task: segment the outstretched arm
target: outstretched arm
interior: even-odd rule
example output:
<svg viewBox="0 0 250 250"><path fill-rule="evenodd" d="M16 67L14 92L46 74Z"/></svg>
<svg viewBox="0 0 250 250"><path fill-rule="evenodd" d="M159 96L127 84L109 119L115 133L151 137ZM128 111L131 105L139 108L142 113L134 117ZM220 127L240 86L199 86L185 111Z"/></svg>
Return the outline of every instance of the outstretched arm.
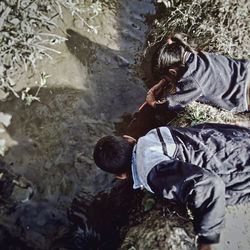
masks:
<svg viewBox="0 0 250 250"><path fill-rule="evenodd" d="M155 104L156 105L159 94L161 93L166 84L166 80L164 79L162 79L147 92L146 101L151 107L155 108Z"/></svg>
<svg viewBox="0 0 250 250"><path fill-rule="evenodd" d="M200 88L195 86L190 86L190 88L189 89L185 89L179 90L174 94L168 94L166 97L166 104L162 104L165 105L167 104L169 110L178 110L183 108L194 101L198 100L202 95L202 92ZM157 105L158 105L157 103L156 107L157 109Z"/></svg>
<svg viewBox="0 0 250 250"><path fill-rule="evenodd" d="M172 94L168 94L166 95L164 100L159 102L158 100L157 102L158 96L161 92L166 84L166 82L164 79L162 80L151 88L148 92L146 97L146 101L151 107L156 108L174 110L178 110L183 108L192 102L199 99L203 94L201 88L198 84L193 77L189 77L189 78L182 81L178 81L176 84L177 89L176 93Z"/></svg>
<svg viewBox="0 0 250 250"><path fill-rule="evenodd" d="M221 179L214 173L189 163L187 163L177 160L171 160L162 162L151 170L148 176L148 182L151 188L155 193L168 199L172 199L183 204L187 204L193 213L194 219L193 223L195 231L199 236L200 249L207 247L211 244L219 242L220 232L224 226L225 204L225 186Z"/></svg>

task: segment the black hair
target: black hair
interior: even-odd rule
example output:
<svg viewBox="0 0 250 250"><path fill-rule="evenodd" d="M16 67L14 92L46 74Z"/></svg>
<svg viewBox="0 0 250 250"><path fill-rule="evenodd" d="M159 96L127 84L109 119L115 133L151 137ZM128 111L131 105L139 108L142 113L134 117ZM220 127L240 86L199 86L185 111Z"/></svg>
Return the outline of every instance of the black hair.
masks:
<svg viewBox="0 0 250 250"><path fill-rule="evenodd" d="M132 159L133 144L127 141L121 137L115 136L105 136L98 141L95 147L93 157L94 155L94 160L97 166L103 170L117 175L130 172L131 161Z"/></svg>
<svg viewBox="0 0 250 250"><path fill-rule="evenodd" d="M158 78L160 76L167 75L169 74L168 70L174 67L178 67L181 71L184 70L185 66L183 63L183 59L185 51L188 51L195 54L197 53L196 50L191 47L184 39L180 34L176 34L171 38L172 42L171 43L165 42L163 44L156 52L152 59L152 70L154 75L158 74Z"/></svg>

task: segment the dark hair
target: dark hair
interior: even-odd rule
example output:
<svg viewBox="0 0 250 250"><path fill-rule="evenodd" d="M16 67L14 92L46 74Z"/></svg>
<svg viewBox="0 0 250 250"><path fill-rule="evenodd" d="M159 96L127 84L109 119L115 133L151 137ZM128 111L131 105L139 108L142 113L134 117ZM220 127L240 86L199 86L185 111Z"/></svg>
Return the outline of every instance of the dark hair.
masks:
<svg viewBox="0 0 250 250"><path fill-rule="evenodd" d="M113 136L105 136L98 141L95 147L93 157L94 155L94 160L97 166L103 170L117 175L124 173L126 173L130 171L131 162L132 158L133 144L127 141L121 137Z"/></svg>
<svg viewBox="0 0 250 250"><path fill-rule="evenodd" d="M176 66L177 67L181 70L182 70L186 67L183 63L183 59L185 51L188 51L192 53L197 53L188 43L184 41L183 37L179 34L176 34L175 36L171 38L172 42L172 43L165 42L159 49L154 56L152 63L152 68L153 74L156 74L161 76L163 75L167 75L169 69Z"/></svg>

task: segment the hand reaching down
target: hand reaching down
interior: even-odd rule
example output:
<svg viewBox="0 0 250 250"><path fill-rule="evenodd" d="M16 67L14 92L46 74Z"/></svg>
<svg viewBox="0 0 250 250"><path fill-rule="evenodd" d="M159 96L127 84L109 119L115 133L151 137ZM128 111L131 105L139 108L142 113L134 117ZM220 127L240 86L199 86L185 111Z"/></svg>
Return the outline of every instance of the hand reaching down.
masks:
<svg viewBox="0 0 250 250"><path fill-rule="evenodd" d="M166 102L166 100L157 100L164 87L165 87L166 81L167 80L163 79L161 80L149 90L146 97L146 101L151 107L155 108L156 104L156 103L161 104Z"/></svg>

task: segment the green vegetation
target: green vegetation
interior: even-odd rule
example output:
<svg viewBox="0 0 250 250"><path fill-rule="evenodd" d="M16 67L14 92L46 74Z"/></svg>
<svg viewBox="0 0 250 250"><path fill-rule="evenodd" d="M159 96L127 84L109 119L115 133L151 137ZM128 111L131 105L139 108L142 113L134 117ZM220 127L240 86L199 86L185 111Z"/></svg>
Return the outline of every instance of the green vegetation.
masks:
<svg viewBox="0 0 250 250"><path fill-rule="evenodd" d="M146 190L144 190L144 196L142 201L143 209L144 207L144 212L147 212L151 210L154 206L156 202L155 197L156 196L152 193Z"/></svg>
<svg viewBox="0 0 250 250"><path fill-rule="evenodd" d="M26 87L26 89L22 91L22 94L21 99L25 101L27 105L32 105L30 104L34 101L40 101L40 97L39 99L38 94L41 88L46 86L47 81L46 79L51 76L48 75L44 72L42 72L40 76L40 81L39 86L37 90L35 95L33 97L33 95L29 93L30 89L29 87ZM36 83L37 84L38 84L37 80Z"/></svg>
<svg viewBox="0 0 250 250"><path fill-rule="evenodd" d="M136 240L131 237L126 237L124 240L124 245L125 249L132 250L136 250L136 248L134 247Z"/></svg>
<svg viewBox="0 0 250 250"><path fill-rule="evenodd" d="M234 124L236 120L238 120L242 121L247 120L247 119L246 115L233 112L234 111L228 111L219 109L206 104L202 104L198 102L193 102L193 103L189 105L182 111L178 113L177 117L173 120L171 121L171 125L174 126L194 126L203 123L208 123L206 122L215 123L223 123Z"/></svg>
<svg viewBox="0 0 250 250"><path fill-rule="evenodd" d="M7 149L6 146L6 141L4 139L0 139L0 155L4 156Z"/></svg>

